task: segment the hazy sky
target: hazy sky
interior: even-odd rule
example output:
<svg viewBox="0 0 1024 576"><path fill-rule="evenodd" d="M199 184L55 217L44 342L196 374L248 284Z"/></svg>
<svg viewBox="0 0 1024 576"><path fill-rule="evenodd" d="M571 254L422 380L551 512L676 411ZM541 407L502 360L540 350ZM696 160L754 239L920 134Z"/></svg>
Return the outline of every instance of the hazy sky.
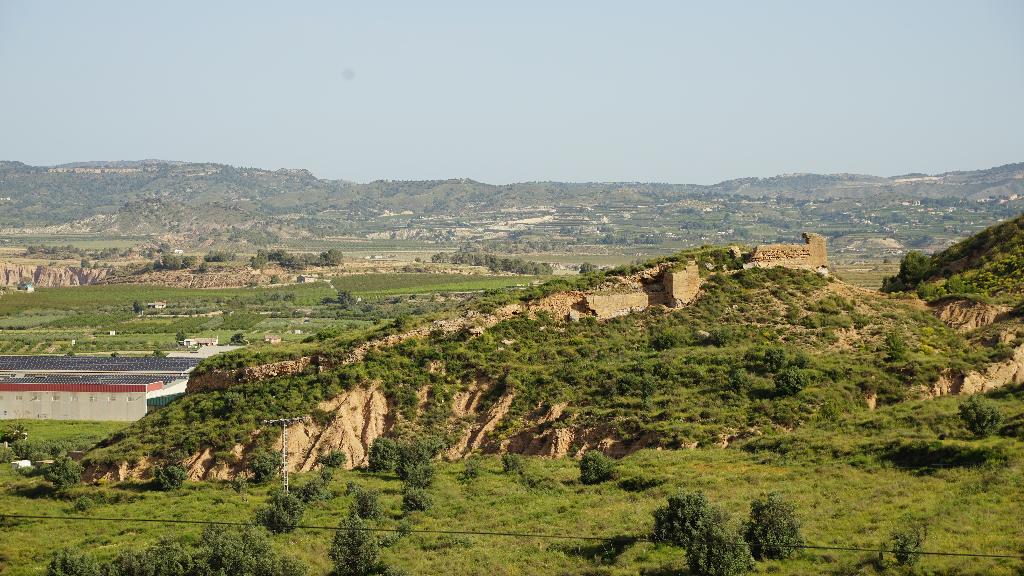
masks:
<svg viewBox="0 0 1024 576"><path fill-rule="evenodd" d="M466 177L497 183L526 180L712 182L735 177L793 172L855 172L888 175L990 167L1024 159L1024 1L996 1L620 2L571 1L461 2L59 2L0 0L0 158L44 165L84 160L160 158L275 168L308 168L319 176L355 180Z"/></svg>

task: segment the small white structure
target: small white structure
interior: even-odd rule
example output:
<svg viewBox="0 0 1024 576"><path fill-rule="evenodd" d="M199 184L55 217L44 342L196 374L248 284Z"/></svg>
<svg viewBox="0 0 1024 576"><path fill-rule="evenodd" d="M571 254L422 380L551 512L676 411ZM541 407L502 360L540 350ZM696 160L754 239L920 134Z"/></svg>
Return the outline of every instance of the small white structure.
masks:
<svg viewBox="0 0 1024 576"><path fill-rule="evenodd" d="M112 330L111 330L108 332L109 336L116 336L116 331Z"/></svg>
<svg viewBox="0 0 1024 576"><path fill-rule="evenodd" d="M302 284L309 283L314 283L320 280L320 276L313 274L302 274L297 277L297 282Z"/></svg>
<svg viewBox="0 0 1024 576"><path fill-rule="evenodd" d="M163 301L157 301L153 302L147 303L147 308L158 309L166 309L167 303Z"/></svg>
<svg viewBox="0 0 1024 576"><path fill-rule="evenodd" d="M212 338L187 338L181 341L182 346L189 347L217 346L219 343L219 337L214 337Z"/></svg>
<svg viewBox="0 0 1024 576"><path fill-rule="evenodd" d="M18 470L32 468L32 462L29 460L17 460L11 462L12 468L16 471Z"/></svg>
<svg viewBox="0 0 1024 576"><path fill-rule="evenodd" d="M178 255L184 254L184 251L181 249L174 249L173 252L173 254Z"/></svg>
<svg viewBox="0 0 1024 576"><path fill-rule="evenodd" d="M277 345L282 342L282 338L277 335L265 335L264 342L268 343L272 345Z"/></svg>

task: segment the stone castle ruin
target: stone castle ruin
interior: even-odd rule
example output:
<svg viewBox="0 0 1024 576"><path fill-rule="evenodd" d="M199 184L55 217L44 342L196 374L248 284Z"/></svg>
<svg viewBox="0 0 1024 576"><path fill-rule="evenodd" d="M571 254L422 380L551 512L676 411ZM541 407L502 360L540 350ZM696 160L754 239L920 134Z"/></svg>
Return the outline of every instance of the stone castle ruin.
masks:
<svg viewBox="0 0 1024 576"><path fill-rule="evenodd" d="M530 307L536 310L549 312L556 317L576 320L588 316L604 319L616 317L643 310L655 305L677 308L692 302L697 296L702 283L697 264L691 260L683 267L667 263L631 276L618 278L591 291L578 291L559 293L543 298Z"/></svg>
<svg viewBox="0 0 1024 576"><path fill-rule="evenodd" d="M757 246L749 256L749 260L744 264L744 268L762 267L783 267L816 271L823 274L827 274L828 268L826 237L815 233L806 232L802 235L805 244L769 244Z"/></svg>

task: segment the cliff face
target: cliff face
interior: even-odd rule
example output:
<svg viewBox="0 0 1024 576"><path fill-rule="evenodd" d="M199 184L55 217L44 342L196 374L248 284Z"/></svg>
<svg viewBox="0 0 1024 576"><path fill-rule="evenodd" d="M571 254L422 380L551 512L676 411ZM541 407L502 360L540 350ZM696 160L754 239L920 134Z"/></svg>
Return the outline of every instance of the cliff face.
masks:
<svg viewBox="0 0 1024 576"><path fill-rule="evenodd" d="M37 287L53 287L76 286L100 283L110 276L114 269L108 268L52 267L44 265L34 266L0 262L0 286L14 286L27 281L33 282Z"/></svg>

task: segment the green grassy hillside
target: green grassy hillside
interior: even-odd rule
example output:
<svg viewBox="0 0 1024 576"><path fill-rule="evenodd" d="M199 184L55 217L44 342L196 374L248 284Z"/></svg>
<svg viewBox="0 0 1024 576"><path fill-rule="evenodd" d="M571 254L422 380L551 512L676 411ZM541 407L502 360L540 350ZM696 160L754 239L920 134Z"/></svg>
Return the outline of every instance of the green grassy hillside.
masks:
<svg viewBox="0 0 1024 576"><path fill-rule="evenodd" d="M1024 293L1024 214L1016 218L993 226L929 257L916 253L910 253L902 262L899 274L887 280L885 286L889 291L910 290L916 289L921 296L928 299L950 295L973 294L1015 301Z"/></svg>
<svg viewBox="0 0 1024 576"><path fill-rule="evenodd" d="M965 370L1008 356L1012 341L996 347L976 346L926 312L911 305L810 273L783 269L752 269L709 274L699 300L675 312L657 308L607 321L564 322L544 315L510 318L474 338L464 333L433 334L369 353L363 361L315 373L272 379L183 398L137 423L89 457L100 462L135 461L145 455L168 455L182 448L189 452L206 447L222 454L247 440L261 419L314 412L317 404L355 387L380 385L394 411L403 415L393 432L397 435L435 434L453 443L463 430L449 421L453 397L474 385L488 388L479 410L484 410L504 395L515 396L490 438L495 443L536 427L537 414L559 404L567 407L552 427L599 428L620 442L669 447L716 445L724 438L792 429L824 414L866 411L866 396L888 405L916 397L947 368ZM314 354L340 356L349 348L329 339Z"/></svg>

